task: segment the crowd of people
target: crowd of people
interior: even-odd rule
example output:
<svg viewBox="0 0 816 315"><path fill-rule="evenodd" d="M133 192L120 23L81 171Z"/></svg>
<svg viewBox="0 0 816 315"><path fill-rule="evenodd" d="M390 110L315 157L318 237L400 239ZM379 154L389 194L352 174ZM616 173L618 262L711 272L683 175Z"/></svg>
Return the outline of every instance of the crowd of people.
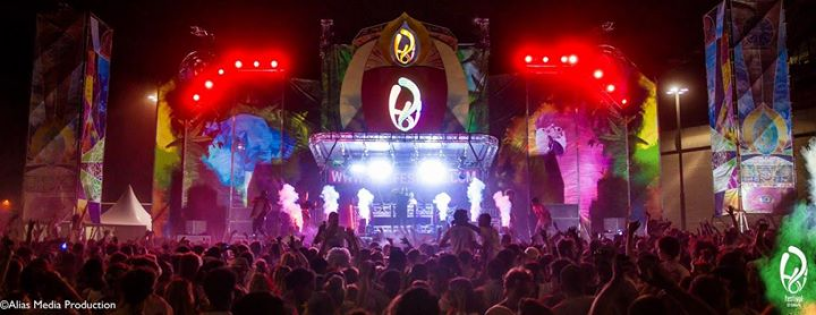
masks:
<svg viewBox="0 0 816 315"><path fill-rule="evenodd" d="M29 235L21 240L4 239L0 255L2 271L0 301L79 301L116 303L113 309L63 310L59 312L105 314L355 314L420 314L482 314L493 315L516 314L747 314L774 313L766 301L755 261L768 253L774 243L774 226L765 221L746 232L705 223L696 232L681 231L662 221L630 222L622 236L587 235L573 228L563 231L542 227L531 240L521 241L494 227L490 216L484 213L472 224L465 210L456 210L452 225L435 239L420 241L407 234L399 240L363 237L339 225L337 213L331 214L313 239L302 239L296 235L223 241L212 244L154 238L149 234L140 240L122 241L108 235L96 240L71 241L53 237ZM3 313L50 313L46 311L9 309Z"/></svg>

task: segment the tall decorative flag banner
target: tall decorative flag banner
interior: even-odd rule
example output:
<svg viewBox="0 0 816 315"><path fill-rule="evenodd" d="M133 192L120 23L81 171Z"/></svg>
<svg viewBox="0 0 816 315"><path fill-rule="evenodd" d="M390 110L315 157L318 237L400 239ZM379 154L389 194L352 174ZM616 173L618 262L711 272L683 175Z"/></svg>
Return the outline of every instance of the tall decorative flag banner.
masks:
<svg viewBox="0 0 816 315"><path fill-rule="evenodd" d="M101 204L103 173L103 166L108 96L110 76L110 66L113 30L91 14L87 20L88 24L86 28L84 90L82 112L82 136L79 146L80 151L79 190L78 189L79 209L84 208L83 203L87 203L87 209L94 213L101 213Z"/></svg>
<svg viewBox="0 0 816 315"><path fill-rule="evenodd" d="M24 198L23 219L62 222L76 209L81 212L89 211L91 219L98 218L101 199L105 128L111 56L112 30L92 14L76 12L66 7L53 12L43 13L37 16L36 54L33 68L23 194Z"/></svg>
<svg viewBox="0 0 816 315"><path fill-rule="evenodd" d="M712 156L715 196L715 211L718 215L729 206L751 213L789 212L794 196L795 177L792 145L791 106L789 95L789 86L784 11L781 0L755 0L751 1L725 1L704 16L709 113L709 119L712 135Z"/></svg>

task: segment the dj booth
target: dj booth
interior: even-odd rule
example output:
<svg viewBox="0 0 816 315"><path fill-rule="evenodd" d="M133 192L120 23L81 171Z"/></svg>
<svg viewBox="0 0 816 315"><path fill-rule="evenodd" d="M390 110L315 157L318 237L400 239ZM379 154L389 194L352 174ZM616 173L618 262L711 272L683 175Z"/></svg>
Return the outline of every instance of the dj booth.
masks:
<svg viewBox="0 0 816 315"><path fill-rule="evenodd" d="M412 204L408 206L406 218L406 225L424 225L433 224L434 214L434 204ZM396 204L390 203L376 203L372 205L372 210L371 214L372 220L371 225L392 225L397 223Z"/></svg>
<svg viewBox="0 0 816 315"><path fill-rule="evenodd" d="M432 231L432 225L438 224L438 216L435 216L435 209L434 204L412 204L408 205L407 213L404 226L417 229L417 232L427 232ZM397 221L396 204L392 203L376 203L371 205L371 222L369 222L369 227L375 229L381 229L386 232L396 228Z"/></svg>

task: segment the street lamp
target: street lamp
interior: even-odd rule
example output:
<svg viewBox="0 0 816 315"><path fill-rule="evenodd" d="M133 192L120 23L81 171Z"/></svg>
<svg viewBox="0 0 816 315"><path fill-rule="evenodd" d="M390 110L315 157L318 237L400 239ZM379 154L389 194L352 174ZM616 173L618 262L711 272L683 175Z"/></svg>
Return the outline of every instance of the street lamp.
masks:
<svg viewBox="0 0 816 315"><path fill-rule="evenodd" d="M680 95L687 93L688 89L684 87L672 86L667 92L668 95L675 95L675 104L677 127L676 140L676 146L678 154L679 162L680 193L680 209L681 229L685 230L687 226L686 221L685 193L684 186L682 141L682 129L680 113Z"/></svg>

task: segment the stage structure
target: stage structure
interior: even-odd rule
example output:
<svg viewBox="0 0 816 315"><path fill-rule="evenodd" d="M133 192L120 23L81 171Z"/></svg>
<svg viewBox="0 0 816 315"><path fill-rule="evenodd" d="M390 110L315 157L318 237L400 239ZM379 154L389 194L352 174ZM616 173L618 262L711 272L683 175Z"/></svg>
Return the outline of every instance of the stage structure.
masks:
<svg viewBox="0 0 816 315"><path fill-rule="evenodd" d="M526 197L517 199L537 199L548 208L558 210L564 226L579 219L582 223L582 230L608 233L623 230L626 220L644 220L648 215L654 218L661 217L659 144L656 88L623 53L611 46L571 42L546 46L531 47L517 57L525 74L496 78L505 88L495 96L491 94L491 105L498 115L492 124L504 130L502 146L494 172L497 184ZM531 217L527 221L531 233L535 219Z"/></svg>
<svg viewBox="0 0 816 315"><path fill-rule="evenodd" d="M460 44L447 28L420 22L404 14L393 21L361 30L350 45L332 43L331 34L332 20L324 20L322 41L323 73L322 131L310 137L310 149L321 171L324 182L338 187L341 198L340 215L353 226L357 225L356 215L359 211L353 199L343 196L355 196L360 189L373 192L374 200L371 213L370 224L387 231L393 224L395 207L406 193L412 196L407 223L420 231L429 232L439 221L439 210L432 202L438 194L444 193L453 198L451 204L468 209L467 186L474 179L485 180L498 149L498 140L488 134L486 80L489 40L487 36L488 20L478 18L473 22L483 36L478 44Z"/></svg>
<svg viewBox="0 0 816 315"><path fill-rule="evenodd" d="M786 213L791 210L795 196L795 181L789 75L783 2L779 0L729 1L718 5L703 18L705 33L706 61L710 125L712 134L712 159L715 195L715 214L720 215L730 206L742 213Z"/></svg>
<svg viewBox="0 0 816 315"><path fill-rule="evenodd" d="M285 73L286 62L285 55L279 52L230 52L219 54L198 51L191 53L183 62L179 77L161 86L159 90L156 154L154 170L153 205L151 213L156 234L208 236L219 240L232 233L242 236L251 232L250 212L253 199L264 191L269 193L272 204L278 203L278 192L284 184L302 187L320 187L310 183L309 175L317 178L318 174L309 172L315 165L308 152L307 140L313 123L307 121L307 112L319 91L317 84L303 80L286 78ZM273 228L287 233L291 226L286 225ZM287 102L299 111L288 110ZM280 221L269 219L269 224ZM198 33L210 34L200 29Z"/></svg>
<svg viewBox="0 0 816 315"><path fill-rule="evenodd" d="M74 212L98 222L101 209L101 203L107 107L113 30L94 15L86 12L78 12L65 7L52 12L38 14L37 19L36 53L32 77L27 146L23 188L24 203L22 219L46 222L65 222Z"/></svg>

